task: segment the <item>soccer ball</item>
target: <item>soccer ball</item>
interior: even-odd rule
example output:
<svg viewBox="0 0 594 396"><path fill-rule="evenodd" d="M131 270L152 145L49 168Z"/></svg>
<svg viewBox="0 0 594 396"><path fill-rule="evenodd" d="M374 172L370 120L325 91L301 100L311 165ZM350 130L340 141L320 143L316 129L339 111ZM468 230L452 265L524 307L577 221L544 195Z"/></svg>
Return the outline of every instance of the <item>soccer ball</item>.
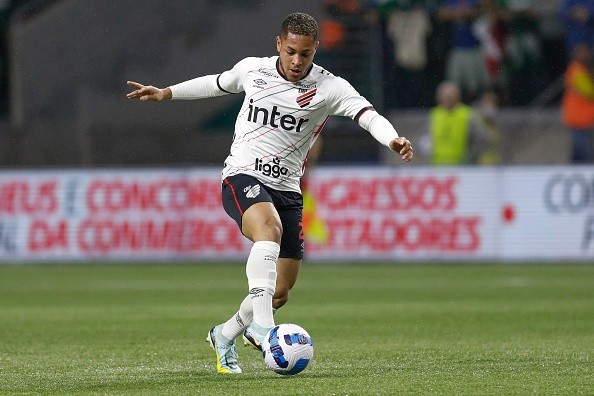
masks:
<svg viewBox="0 0 594 396"><path fill-rule="evenodd" d="M307 367L313 356L313 344L310 335L301 327L295 324L281 324L272 328L266 335L263 340L262 345L263 356L266 364L269 369L281 375L293 375L302 371Z"/></svg>

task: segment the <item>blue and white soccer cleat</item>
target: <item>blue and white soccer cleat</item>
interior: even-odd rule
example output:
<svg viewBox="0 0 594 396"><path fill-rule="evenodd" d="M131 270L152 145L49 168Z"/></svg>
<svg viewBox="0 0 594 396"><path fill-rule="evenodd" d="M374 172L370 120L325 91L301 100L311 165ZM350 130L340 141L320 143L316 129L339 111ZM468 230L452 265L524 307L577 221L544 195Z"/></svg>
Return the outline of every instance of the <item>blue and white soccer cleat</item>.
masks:
<svg viewBox="0 0 594 396"><path fill-rule="evenodd" d="M243 338L244 346L250 346L259 351L262 351L262 341L264 337L270 329L262 327L257 324L253 322L246 328L243 334Z"/></svg>
<svg viewBox="0 0 594 396"><path fill-rule="evenodd" d="M236 374L243 373L237 362L237 353L234 340L229 342L225 342L221 340L221 335L222 325L219 325L212 328L209 332L206 339L209 343L211 347L215 352L216 356L216 362L217 372L223 374Z"/></svg>
<svg viewBox="0 0 594 396"><path fill-rule="evenodd" d="M246 328L246 329L243 334L243 342L245 347L249 346L257 350L262 351L261 341L258 340L255 333L252 329L251 325Z"/></svg>

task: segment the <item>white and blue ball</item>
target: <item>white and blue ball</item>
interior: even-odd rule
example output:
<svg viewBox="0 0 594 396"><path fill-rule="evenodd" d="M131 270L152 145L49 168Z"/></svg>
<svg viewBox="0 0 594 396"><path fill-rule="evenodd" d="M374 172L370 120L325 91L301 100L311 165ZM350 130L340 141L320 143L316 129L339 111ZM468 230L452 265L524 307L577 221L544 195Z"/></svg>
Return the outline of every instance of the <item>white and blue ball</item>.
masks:
<svg viewBox="0 0 594 396"><path fill-rule="evenodd" d="M305 329L295 324L281 324L272 328L265 336L262 345L263 356L266 364L269 369L281 375L293 375L301 372L307 367L313 357L313 351L314 351L312 339Z"/></svg>

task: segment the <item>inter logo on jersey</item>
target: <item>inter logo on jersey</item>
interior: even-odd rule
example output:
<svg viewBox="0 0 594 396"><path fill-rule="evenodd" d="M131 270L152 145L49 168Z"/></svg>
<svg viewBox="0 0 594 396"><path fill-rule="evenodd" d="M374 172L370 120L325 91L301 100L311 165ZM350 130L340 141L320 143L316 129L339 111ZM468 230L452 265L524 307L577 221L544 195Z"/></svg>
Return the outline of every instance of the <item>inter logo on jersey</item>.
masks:
<svg viewBox="0 0 594 396"><path fill-rule="evenodd" d="M296 101L298 105L302 108L310 104L317 91L317 89L312 89L308 91L297 97Z"/></svg>

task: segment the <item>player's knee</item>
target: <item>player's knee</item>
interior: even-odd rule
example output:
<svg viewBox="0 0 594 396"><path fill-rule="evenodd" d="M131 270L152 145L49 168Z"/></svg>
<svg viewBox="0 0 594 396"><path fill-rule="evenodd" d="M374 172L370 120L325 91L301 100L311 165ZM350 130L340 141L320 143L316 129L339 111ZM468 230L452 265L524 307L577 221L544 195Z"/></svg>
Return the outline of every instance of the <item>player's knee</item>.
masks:
<svg viewBox="0 0 594 396"><path fill-rule="evenodd" d="M253 241L271 241L280 243L283 231L283 227L278 213L272 204L268 202L260 202L249 207L242 216L242 233L248 238Z"/></svg>
<svg viewBox="0 0 594 396"><path fill-rule="evenodd" d="M271 227L271 231L275 238L277 239L275 239L279 244L281 241L281 240L283 232L283 228L281 222L275 222Z"/></svg>
<svg viewBox="0 0 594 396"><path fill-rule="evenodd" d="M280 244L283 231L282 223L274 218L270 220L266 221L262 225L258 233L260 235L260 239L274 241Z"/></svg>

